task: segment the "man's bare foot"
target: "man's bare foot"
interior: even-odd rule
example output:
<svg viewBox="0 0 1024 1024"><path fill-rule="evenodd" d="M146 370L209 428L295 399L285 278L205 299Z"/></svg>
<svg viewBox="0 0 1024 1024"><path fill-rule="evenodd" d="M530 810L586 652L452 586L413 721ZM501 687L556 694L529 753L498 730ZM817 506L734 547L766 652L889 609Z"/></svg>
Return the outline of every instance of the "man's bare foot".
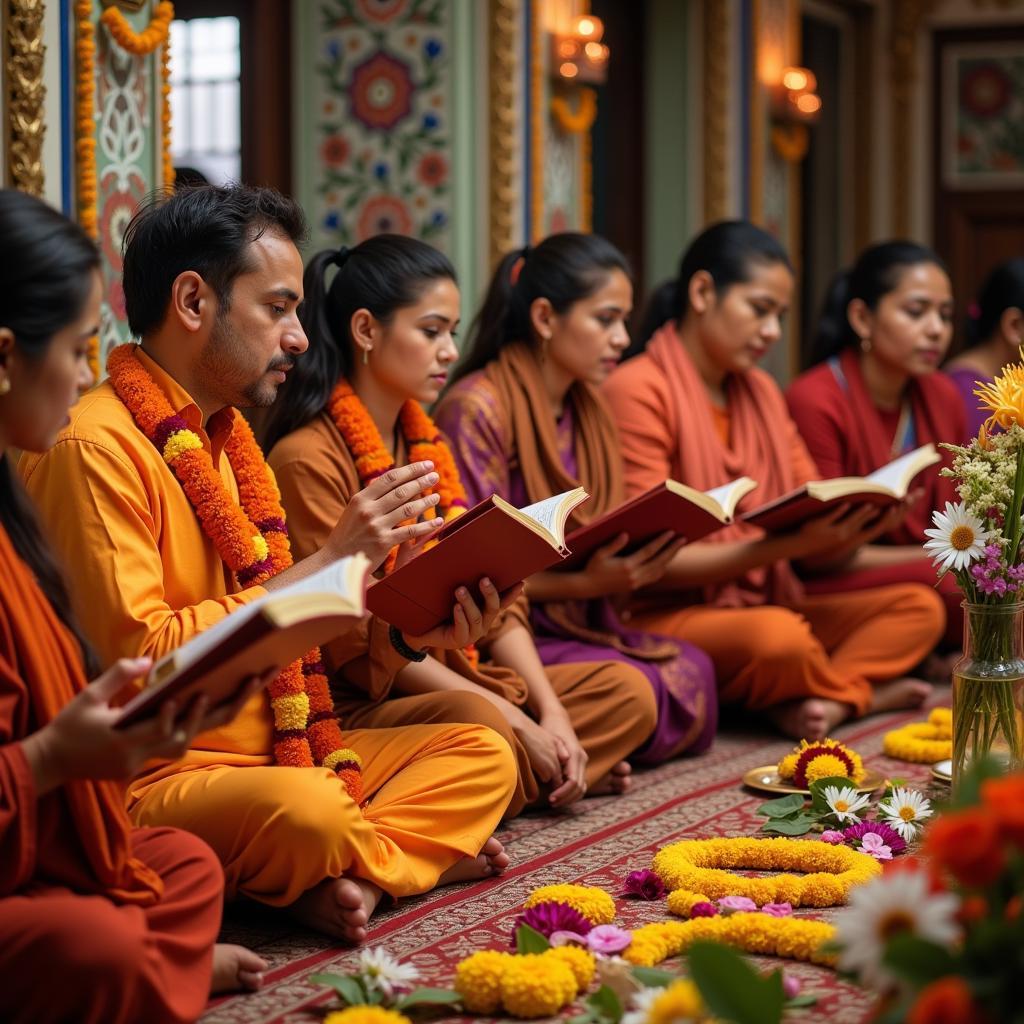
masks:
<svg viewBox="0 0 1024 1024"><path fill-rule="evenodd" d="M870 711L874 713L888 711L918 708L923 704L933 689L929 683L912 677L906 677L886 683L874 686Z"/></svg>
<svg viewBox="0 0 1024 1024"><path fill-rule="evenodd" d="M266 961L250 950L239 945L218 943L214 946L213 971L211 982L211 995L228 992L241 991L254 991L263 986L263 973L269 966Z"/></svg>
<svg viewBox="0 0 1024 1024"><path fill-rule="evenodd" d="M366 939L368 922L382 895L381 889L362 878L328 878L308 890L287 909L292 917L308 927L344 940L352 944L359 944Z"/></svg>
<svg viewBox="0 0 1024 1024"><path fill-rule="evenodd" d="M588 791L587 796L618 795L626 793L632 788L632 769L628 762L621 761L614 765L608 775L597 782L593 788Z"/></svg>
<svg viewBox="0 0 1024 1024"><path fill-rule="evenodd" d="M477 857L464 857L442 873L437 884L441 886L466 881L473 881L502 874L510 863L510 859L503 846L497 838L493 836L487 840Z"/></svg>
<svg viewBox="0 0 1024 1024"><path fill-rule="evenodd" d="M852 708L845 703L823 698L809 698L802 700L789 701L768 709L768 715L780 731L785 735L795 739L819 740L825 738L831 730L852 714Z"/></svg>

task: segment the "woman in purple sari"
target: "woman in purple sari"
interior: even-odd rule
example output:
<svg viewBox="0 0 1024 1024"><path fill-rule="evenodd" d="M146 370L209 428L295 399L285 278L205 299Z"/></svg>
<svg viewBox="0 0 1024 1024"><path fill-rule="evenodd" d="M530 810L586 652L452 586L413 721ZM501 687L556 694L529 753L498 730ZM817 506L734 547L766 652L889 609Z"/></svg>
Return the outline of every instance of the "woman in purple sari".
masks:
<svg viewBox="0 0 1024 1024"><path fill-rule="evenodd" d="M471 503L496 493L519 508L582 484L592 499L574 513L567 528L572 529L618 506L624 499L623 472L614 423L597 390L630 342L624 324L633 303L627 263L615 247L600 237L567 232L506 256L497 270L484 305L471 330L469 351L435 412L436 423L448 437ZM712 662L702 651L684 642L629 629L617 613L617 603L661 576L681 542L666 534L627 556L625 535L596 552L581 571L539 573L526 582L537 649L545 665L616 659L640 669L650 681L658 703L658 724L652 737L631 759L638 763L655 764L682 753L698 754L709 747L717 727L717 692Z"/></svg>

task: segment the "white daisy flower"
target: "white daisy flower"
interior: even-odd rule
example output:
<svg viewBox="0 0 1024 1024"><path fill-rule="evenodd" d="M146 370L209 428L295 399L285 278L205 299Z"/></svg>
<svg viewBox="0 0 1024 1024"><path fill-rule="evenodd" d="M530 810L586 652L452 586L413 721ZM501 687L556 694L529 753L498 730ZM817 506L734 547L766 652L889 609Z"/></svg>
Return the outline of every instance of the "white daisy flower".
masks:
<svg viewBox="0 0 1024 1024"><path fill-rule="evenodd" d="M960 571L983 556L985 546L991 535L991 531L985 531L983 520L967 511L963 503L953 504L947 501L944 512L934 511L932 517L935 528L925 530L925 535L931 538L923 546L942 575L951 569Z"/></svg>
<svg viewBox="0 0 1024 1024"><path fill-rule="evenodd" d="M923 820L933 814L930 803L920 792L897 786L889 799L879 803L878 808L883 815L887 824L893 828L907 841L912 840L923 827Z"/></svg>
<svg viewBox="0 0 1024 1024"><path fill-rule="evenodd" d="M835 915L836 943L842 948L837 962L840 969L857 975L866 988L883 990L894 985L897 980L882 963L886 943L897 934L910 934L946 947L958 939L959 930L954 918L960 903L953 893L930 893L927 875L922 871L903 871L875 879L852 890L847 907Z"/></svg>
<svg viewBox="0 0 1024 1024"><path fill-rule="evenodd" d="M380 991L387 1000L393 999L396 993L408 988L420 977L418 969L414 965L401 963L392 957L383 947L363 948L359 954L359 974L363 979L368 990L374 989Z"/></svg>
<svg viewBox="0 0 1024 1024"><path fill-rule="evenodd" d="M869 794L859 794L854 787L827 786L824 790L824 798L833 816L841 823L849 822L855 824L861 820L856 812L869 803Z"/></svg>
<svg viewBox="0 0 1024 1024"><path fill-rule="evenodd" d="M629 1003L631 1010L622 1015L620 1024L646 1024L651 1007L657 998L665 992L665 987L644 987L632 994Z"/></svg>

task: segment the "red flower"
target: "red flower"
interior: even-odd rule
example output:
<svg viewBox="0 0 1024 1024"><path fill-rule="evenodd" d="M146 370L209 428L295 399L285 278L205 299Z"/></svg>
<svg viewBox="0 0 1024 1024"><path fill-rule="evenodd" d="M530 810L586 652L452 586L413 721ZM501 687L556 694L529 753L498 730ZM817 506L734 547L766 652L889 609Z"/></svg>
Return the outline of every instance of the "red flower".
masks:
<svg viewBox="0 0 1024 1024"><path fill-rule="evenodd" d="M407 65L393 56L379 51L355 68L349 90L352 116L368 129L389 130L411 114L412 100L415 87Z"/></svg>
<svg viewBox="0 0 1024 1024"><path fill-rule="evenodd" d="M963 75L960 88L961 104L979 118L990 118L1001 112L1008 102L1011 94L1011 83L1005 71L994 63L981 63Z"/></svg>
<svg viewBox="0 0 1024 1024"><path fill-rule="evenodd" d="M954 813L949 813L937 819L926 832L924 849L927 856L935 863L948 871L964 886L977 887L991 884L999 877L1005 866L1005 856L1001 841L999 826L994 816L986 808L971 808Z"/></svg>
<svg viewBox="0 0 1024 1024"><path fill-rule="evenodd" d="M421 182L427 186L434 187L441 185L446 179L448 172L448 163L440 153L428 153L421 159L418 169L418 174Z"/></svg>
<svg viewBox="0 0 1024 1024"><path fill-rule="evenodd" d="M397 196L379 195L368 200L359 215L357 223L357 233L360 240L384 233L411 234L413 230L413 221L405 204Z"/></svg>
<svg viewBox="0 0 1024 1024"><path fill-rule="evenodd" d="M100 237L104 254L111 268L117 273L122 269L122 257L121 253L124 233L137 208L138 201L131 193L118 191L112 194L103 202L100 224Z"/></svg>
<svg viewBox="0 0 1024 1024"><path fill-rule="evenodd" d="M1024 775L1012 775L997 779L990 779L982 782L981 795L983 804L995 818L1005 837L1018 846L1024 849Z"/></svg>
<svg viewBox="0 0 1024 1024"><path fill-rule="evenodd" d="M908 1024L978 1024L983 1018L965 981L958 976L949 976L938 980L925 987L919 994L908 1015Z"/></svg>
<svg viewBox="0 0 1024 1024"><path fill-rule="evenodd" d="M384 24L394 20L402 14L408 5L409 0L356 0L356 7L360 14L367 20L380 24Z"/></svg>
<svg viewBox="0 0 1024 1024"><path fill-rule="evenodd" d="M348 140L342 135L331 135L326 138L322 144L320 153L323 163L329 167L335 168L345 164L350 154L350 146Z"/></svg>

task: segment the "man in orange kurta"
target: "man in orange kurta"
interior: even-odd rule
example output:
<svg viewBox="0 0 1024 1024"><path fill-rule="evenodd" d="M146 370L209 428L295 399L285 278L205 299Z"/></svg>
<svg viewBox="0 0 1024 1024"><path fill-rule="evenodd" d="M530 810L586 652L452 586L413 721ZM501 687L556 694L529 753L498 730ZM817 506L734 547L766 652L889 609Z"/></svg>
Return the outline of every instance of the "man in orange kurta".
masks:
<svg viewBox="0 0 1024 1024"><path fill-rule="evenodd" d="M690 592L665 592L636 601L634 621L640 628L669 633L700 645L714 660L722 701L771 712L815 699L861 715L873 708L876 684L907 674L931 652L945 627L942 603L934 591L920 585L904 584L840 595L806 596L788 561L781 560ZM704 491L745 475L758 482L752 504L766 503L818 476L816 468L787 412L783 396L768 374L757 368L732 376L726 386L727 408L715 407L674 325L668 323L652 339L646 351L615 370L604 389L620 429L628 495L636 495L670 477ZM708 543L757 542L762 532L741 522L708 537ZM801 733L805 715L784 718L783 728Z"/></svg>
<svg viewBox="0 0 1024 1024"><path fill-rule="evenodd" d="M228 897L242 895L293 911L310 924L350 940L363 938L369 891L399 896L426 891L442 880L486 874L508 860L477 857L500 849L490 837L509 802L517 774L507 743L484 727L455 725L344 731L345 740L362 758L364 808L357 807L331 769L275 766L269 700L261 693L228 726L200 735L181 762L152 764L129 786L129 813L139 825L173 825L197 833L213 847L224 867ZM232 403L266 404L283 376L275 367L287 365L307 347L295 313L302 294L302 267L293 232L273 219L273 211L302 222L295 206L275 193L239 187L178 193L163 206L149 208L125 255L125 284L130 318L144 342L133 354L176 412L196 432L233 501L239 501L237 483L224 448L232 426ZM22 460L21 473L71 578L76 581L76 613L104 662L123 654L160 656L265 592L262 587L240 588L203 529L181 485L107 380L79 402L53 450ZM224 283L224 265L211 267L208 253L233 232L239 240L240 272ZM157 295L157 312L146 309L144 294L162 259L166 291ZM352 889L334 884L343 878L359 881L364 913L352 901ZM395 650L382 655L403 662Z"/></svg>

